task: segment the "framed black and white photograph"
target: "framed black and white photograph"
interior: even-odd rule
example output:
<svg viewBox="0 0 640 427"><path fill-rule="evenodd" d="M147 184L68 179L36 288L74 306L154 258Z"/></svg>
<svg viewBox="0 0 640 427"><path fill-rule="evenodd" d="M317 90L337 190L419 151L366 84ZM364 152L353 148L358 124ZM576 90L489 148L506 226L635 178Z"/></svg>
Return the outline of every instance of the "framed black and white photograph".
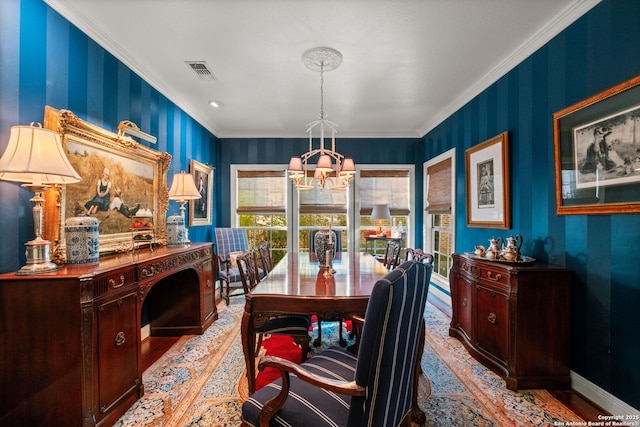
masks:
<svg viewBox="0 0 640 427"><path fill-rule="evenodd" d="M508 148L508 133L504 132L465 151L467 210L467 223L468 227L510 229L509 173Z"/></svg>
<svg viewBox="0 0 640 427"><path fill-rule="evenodd" d="M189 225L192 226L212 225L212 205L214 168L211 167L195 160L191 160L190 166L190 170L201 197L200 199L192 200L189 201Z"/></svg>
<svg viewBox="0 0 640 427"><path fill-rule="evenodd" d="M640 76L632 79L562 110L554 114L554 143L556 186L556 213L561 214L583 214L592 213L599 214L640 212Z"/></svg>

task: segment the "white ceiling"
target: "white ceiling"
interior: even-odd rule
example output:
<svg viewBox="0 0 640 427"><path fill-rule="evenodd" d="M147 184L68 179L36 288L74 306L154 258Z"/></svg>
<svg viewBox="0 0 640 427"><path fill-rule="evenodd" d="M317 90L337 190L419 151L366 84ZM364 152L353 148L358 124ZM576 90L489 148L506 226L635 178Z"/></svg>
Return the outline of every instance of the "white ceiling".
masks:
<svg viewBox="0 0 640 427"><path fill-rule="evenodd" d="M420 137L499 78L595 5L601 0L178 0L44 0L53 8L119 59L218 137L304 137L307 123L315 120L320 110L320 74L306 69L301 59L302 53L313 47L326 46L339 50L344 58L338 70L325 73L324 108L327 118L339 124L338 137ZM200 81L184 61L206 61L216 81ZM209 100L221 100L226 106L217 110L209 106Z"/></svg>

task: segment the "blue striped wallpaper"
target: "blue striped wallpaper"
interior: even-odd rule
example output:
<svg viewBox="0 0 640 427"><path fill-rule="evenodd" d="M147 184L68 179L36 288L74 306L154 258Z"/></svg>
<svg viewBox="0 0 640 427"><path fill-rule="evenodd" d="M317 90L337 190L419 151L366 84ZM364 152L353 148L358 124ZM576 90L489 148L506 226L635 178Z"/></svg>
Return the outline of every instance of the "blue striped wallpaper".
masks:
<svg viewBox="0 0 640 427"><path fill-rule="evenodd" d="M416 163L416 188L422 188L421 163L453 147L458 147L456 200L458 205L456 246L461 252L493 236L520 233L525 237L524 252L541 260L568 266L576 272L573 303L572 370L631 405L640 408L640 368L640 341L637 337L640 326L640 263L636 260L640 239L640 215L556 216L551 119L554 112L640 73L640 2L633 0L605 0L421 139L424 143L411 139L359 139L339 141L339 150L356 158L358 163ZM72 110L83 119L114 131L118 122L128 118L159 139L153 148L173 155L170 173L187 170L190 158L215 166L213 224L229 225L229 164L234 163L287 163L290 156L307 150L304 139L218 139L104 50L39 0L4 0L0 2L0 151L4 151L11 126L42 120L44 104ZM512 231L465 228L464 150L507 129L511 134ZM0 181L0 272L15 270L24 263L23 243L33 237L30 193L11 183ZM194 241L214 240L210 227L190 227L190 238ZM417 217L416 231L422 229L422 217ZM420 191L415 205L422 206ZM421 232L416 232L416 242L421 242Z"/></svg>
<svg viewBox="0 0 640 427"><path fill-rule="evenodd" d="M174 104L40 0L2 0L0 7L0 152L4 152L9 136L11 126L43 121L44 105L50 105L59 109L69 109L81 118L112 131L117 131L118 122L130 119L144 131L157 136L159 142L151 148L170 153L173 157L168 176L169 185L173 174L182 170L188 171L191 158L212 166L215 162L215 137ZM23 243L33 238L33 222L31 214L30 193L16 184L0 181L0 233L3 243L0 247L0 272L17 270L25 261ZM211 227L191 227L190 234L191 241L212 241ZM169 210L177 212L176 202L170 202Z"/></svg>
<svg viewBox="0 0 640 427"><path fill-rule="evenodd" d="M640 74L640 2L627 0L605 0L538 51L475 98L424 137L424 160L458 146L456 202L458 206L456 244L457 251L468 250L494 236L523 235L525 240L523 252L538 259L572 268L576 272L572 311L572 370L636 408L640 408L640 340L637 333L640 328L640 265L637 248L640 243L640 215L556 215L552 118L554 112ZM505 130L510 132L512 230L466 228L465 197L465 150Z"/></svg>

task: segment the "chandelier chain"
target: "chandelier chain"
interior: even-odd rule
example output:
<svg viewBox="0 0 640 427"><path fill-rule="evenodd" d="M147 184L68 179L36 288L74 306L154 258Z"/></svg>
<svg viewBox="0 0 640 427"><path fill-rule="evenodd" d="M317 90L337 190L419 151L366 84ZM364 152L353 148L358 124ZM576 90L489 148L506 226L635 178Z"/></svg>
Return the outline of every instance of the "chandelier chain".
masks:
<svg viewBox="0 0 640 427"><path fill-rule="evenodd" d="M324 83L324 61L322 61L320 67L320 83L321 81L320 90L320 99L321 103L320 108L320 119L324 119L325 118L324 111L324 89L323 91Z"/></svg>

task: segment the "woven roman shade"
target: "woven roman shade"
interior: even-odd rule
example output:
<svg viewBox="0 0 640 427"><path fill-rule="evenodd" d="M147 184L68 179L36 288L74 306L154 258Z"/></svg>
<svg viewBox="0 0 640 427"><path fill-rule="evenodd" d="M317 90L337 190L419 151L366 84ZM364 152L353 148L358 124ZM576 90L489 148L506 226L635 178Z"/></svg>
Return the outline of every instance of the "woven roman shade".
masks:
<svg viewBox="0 0 640 427"><path fill-rule="evenodd" d="M451 179L451 157L440 162L427 168L428 182L428 188L427 201L425 209L429 214L451 214L451 200L452 196Z"/></svg>
<svg viewBox="0 0 640 427"><path fill-rule="evenodd" d="M410 172L408 169L384 170L375 170L361 170L358 180L361 204L360 213L361 216L370 216L374 205L384 203L388 204L392 216L410 215L410 199L408 190L410 185Z"/></svg>
<svg viewBox="0 0 640 427"><path fill-rule="evenodd" d="M282 170L239 170L237 173L238 197L236 210L238 214L282 214L286 212L286 171Z"/></svg>

